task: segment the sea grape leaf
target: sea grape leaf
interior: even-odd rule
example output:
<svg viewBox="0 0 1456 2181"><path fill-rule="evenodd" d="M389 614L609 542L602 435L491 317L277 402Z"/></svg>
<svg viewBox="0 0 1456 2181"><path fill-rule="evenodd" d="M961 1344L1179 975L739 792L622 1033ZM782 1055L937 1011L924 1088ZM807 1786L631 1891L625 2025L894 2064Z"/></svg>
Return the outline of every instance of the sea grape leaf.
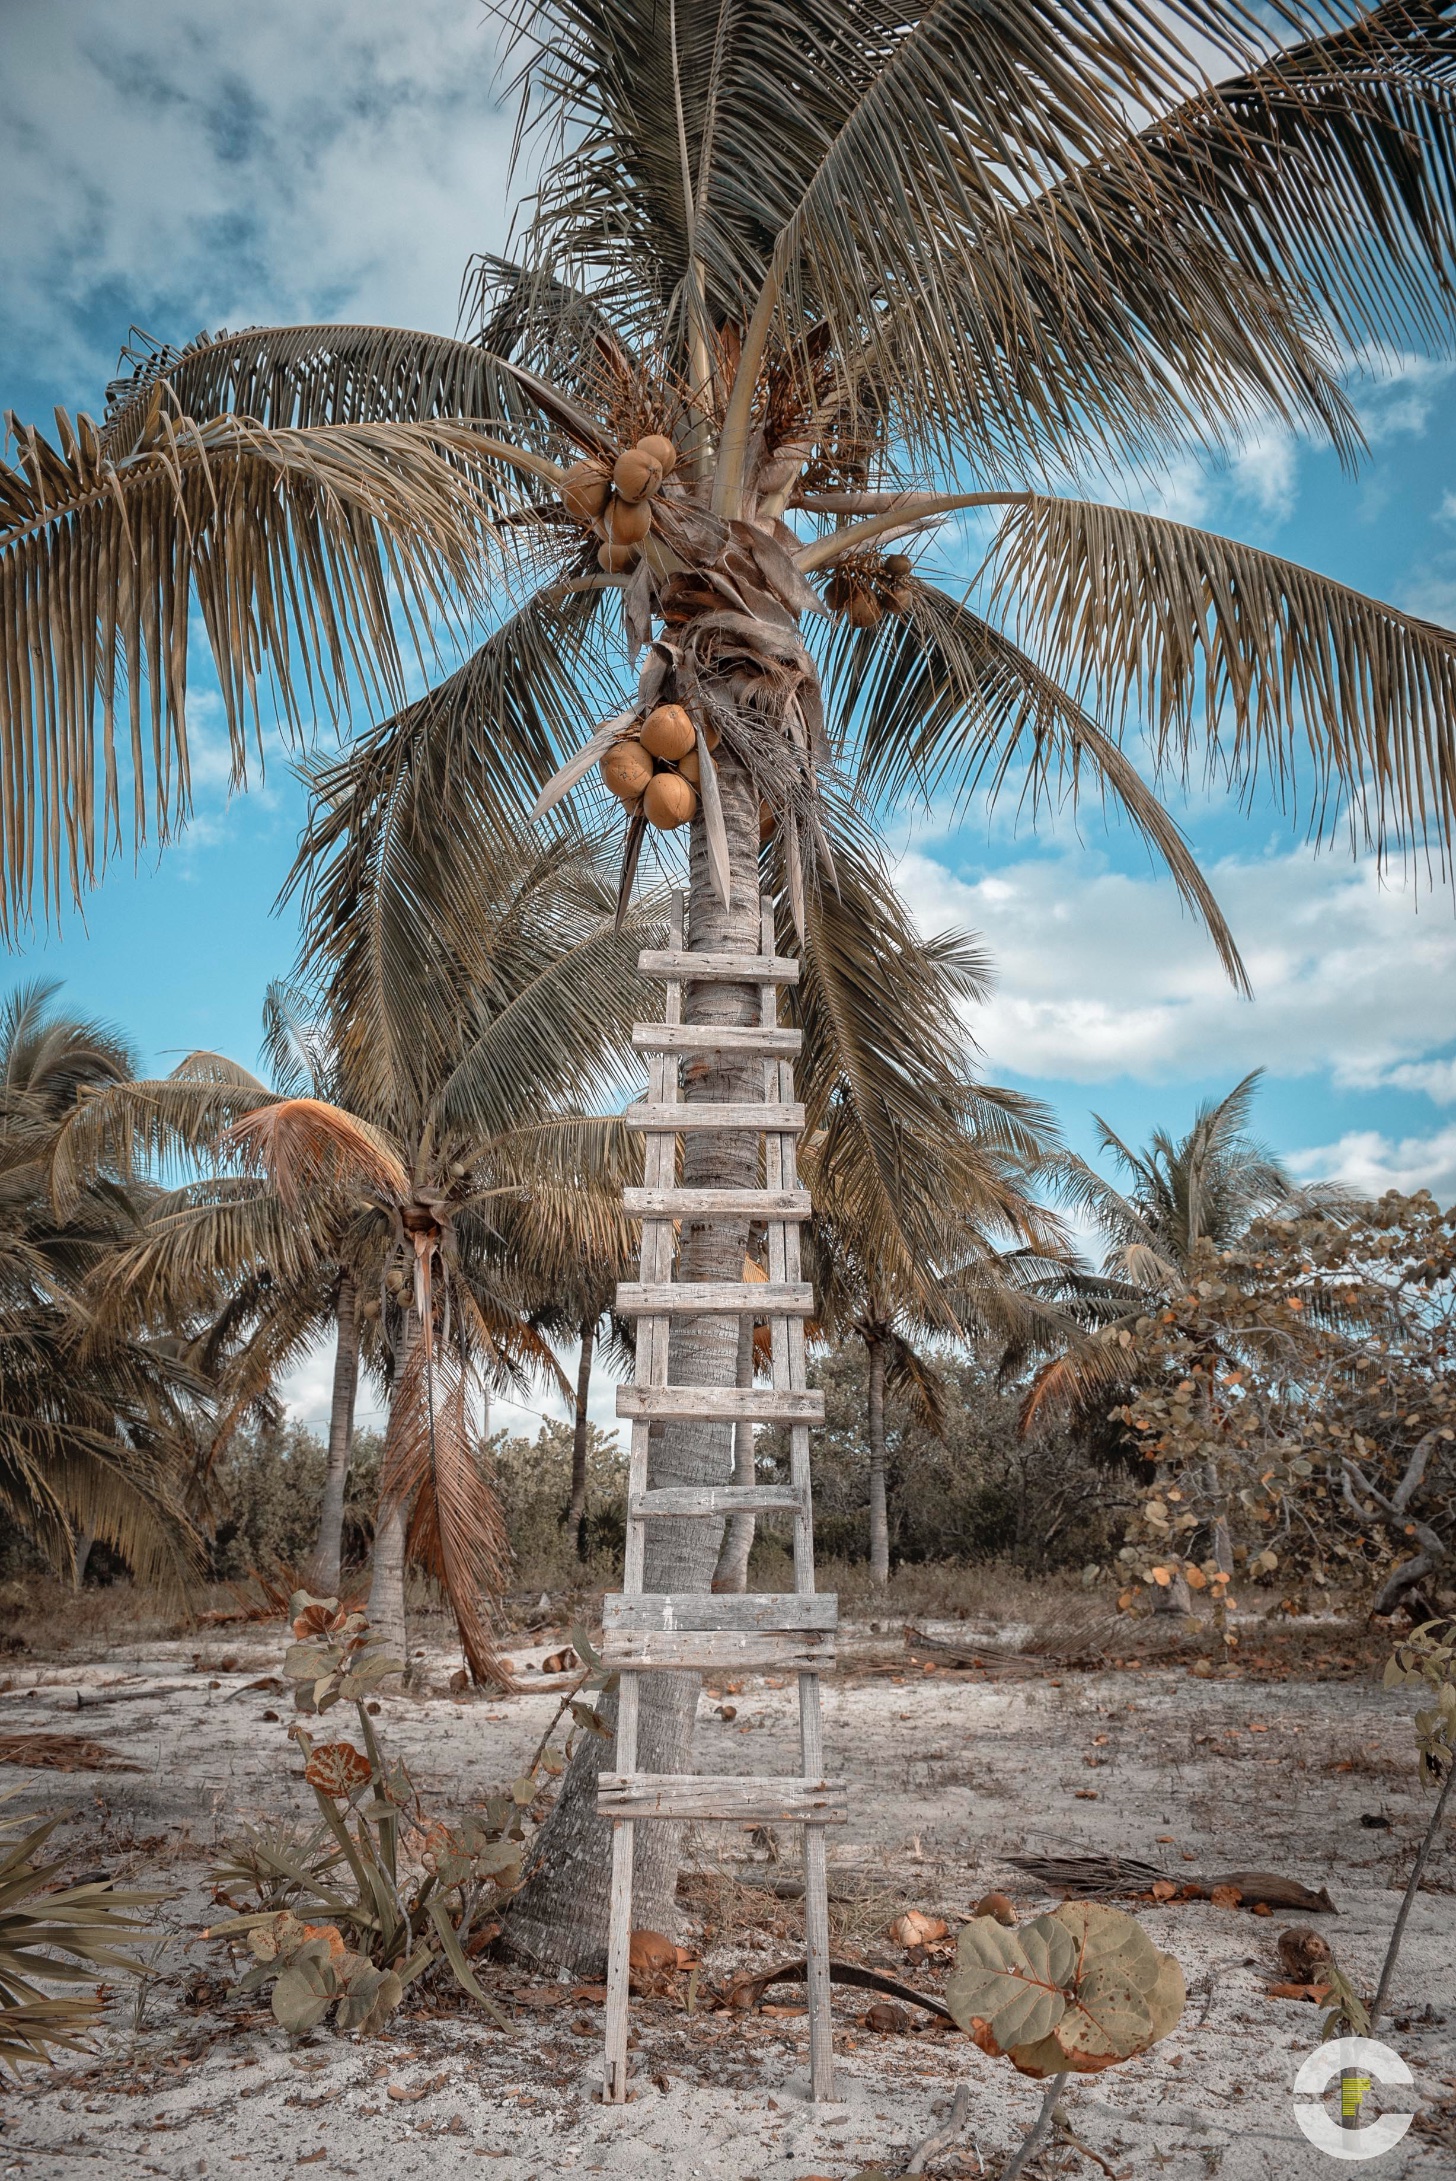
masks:
<svg viewBox="0 0 1456 2181"><path fill-rule="evenodd" d="M1055 2026L1054 2039L1073 2064L1091 2065L1092 2070L1130 2058L1153 2042L1151 2014L1144 1996L1121 1967L1113 1965L1092 1969L1078 1981L1075 1999Z"/></svg>
<svg viewBox="0 0 1456 2181"><path fill-rule="evenodd" d="M1092 1901L1068 1901L1052 1914L1065 1927L1076 1941L1079 1975L1116 1964L1140 1991L1151 1991L1157 1980L1161 1956L1134 1916L1109 1905Z"/></svg>
<svg viewBox="0 0 1456 2181"><path fill-rule="evenodd" d="M292 1961L279 1975L272 1994L272 2010L276 2020L291 2035L299 2035L316 2025L323 2017L336 1996L336 1983L331 1971L315 1960Z"/></svg>
<svg viewBox="0 0 1456 2181"><path fill-rule="evenodd" d="M975 2022L984 2023L998 2051L1047 2036L1064 2014L1076 1956L1072 1934L1050 1916L1016 1929L1004 1927L988 1918L974 1919L960 1934L956 1968L947 1985L946 2002L961 2028L971 2030Z"/></svg>

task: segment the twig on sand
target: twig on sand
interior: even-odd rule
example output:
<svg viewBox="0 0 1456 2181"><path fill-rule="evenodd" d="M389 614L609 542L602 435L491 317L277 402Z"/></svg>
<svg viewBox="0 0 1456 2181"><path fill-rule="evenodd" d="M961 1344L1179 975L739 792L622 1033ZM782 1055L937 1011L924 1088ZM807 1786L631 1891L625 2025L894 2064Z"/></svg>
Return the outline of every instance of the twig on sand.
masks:
<svg viewBox="0 0 1456 2181"><path fill-rule="evenodd" d="M1073 2132L1060 2106L1053 2109L1053 2124L1060 2139L1096 2165L1109 2177L1109 2181L1120 2181L1118 2170L1109 2161Z"/></svg>
<svg viewBox="0 0 1456 2181"><path fill-rule="evenodd" d="M1001 2181L1017 2181L1032 2156L1040 2147L1050 2129L1055 2108L1069 2078L1069 2070L1057 2075L1049 2082L1039 2111L1028 2133L1003 2169Z"/></svg>
<svg viewBox="0 0 1456 2181"><path fill-rule="evenodd" d="M906 2176L923 2174L929 2159L948 2147L965 2125L969 2106L969 2085L963 2083L957 2087L949 2120L941 2127L925 2137L916 2148L906 2169Z"/></svg>

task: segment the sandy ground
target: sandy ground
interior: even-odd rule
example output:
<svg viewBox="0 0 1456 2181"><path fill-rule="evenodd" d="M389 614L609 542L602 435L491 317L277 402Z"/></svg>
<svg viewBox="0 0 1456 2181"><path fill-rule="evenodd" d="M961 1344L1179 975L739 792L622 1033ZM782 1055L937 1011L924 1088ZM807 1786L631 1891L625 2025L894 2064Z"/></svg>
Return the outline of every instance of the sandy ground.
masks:
<svg viewBox="0 0 1456 2181"><path fill-rule="evenodd" d="M996 2175L1036 2111L1040 2089L950 2032L880 2035L862 2025L866 1994L836 1994L837 2105L807 2104L803 2016L686 2012L684 1990L635 2003L637 2094L623 2110L597 2103L601 2006L589 1990L499 1966L490 1975L519 2025L511 2037L450 2002L400 2014L385 2037L360 2045L321 2029L294 2046L259 2007L227 1997L223 1951L197 1936L211 1914L207 1866L242 1817L308 1809L283 1697L245 1684L277 1665L281 1631L262 1627L197 1642L136 1644L82 1664L17 1667L0 1699L0 1732L82 1732L143 1769L70 1775L4 1768L26 1809L75 1811L61 1837L72 1864L174 1889L157 1922L169 1934L144 1993L117 1986L95 2058L31 2074L0 2096L0 2175L248 2175L316 2165L332 2173L535 2181L570 2173L734 2181L838 2181L880 2162L892 2175L969 2082L969 2127L929 2168L943 2176ZM1253 1865L1329 1886L1341 1914L1323 1922L1357 1985L1373 1984L1427 1805L1413 1773L1407 1699L1367 1679L1199 1682L1183 1669L1037 1674L1013 1681L914 1671L850 1672L825 1684L827 1766L851 1783L851 1819L830 1849L840 1891L838 1948L936 1990L944 1965L912 1963L882 1935L892 1913L912 1905L959 1920L988 1887L1005 1888L1028 1914L1055 1903L1011 1870L1008 1852L1106 1849L1161 1860L1170 1873ZM1318 2034L1316 2009L1265 1995L1283 1923L1204 1903L1139 1909L1155 1939L1181 1959L1191 1997L1180 2029L1141 2061L1069 2087L1066 2114L1086 2151L1061 2143L1028 2170L1040 2176L1107 2172L1137 2180L1312 2181L1333 2165L1295 2126L1291 2079ZM1371 2172L1426 2181L1456 2175L1456 1850L1440 1845L1415 1906L1384 2036L1414 2070L1415 2090L1386 2092L1385 2109L1417 2110L1414 2128ZM703 1948L705 1981L795 1952L794 1907L753 1885L791 1871L798 1846L705 1827L693 1838L679 1939ZM534 1745L557 1699L541 1691L503 1702L437 1697L388 1700L379 1723L425 1793L458 1807L510 1777ZM698 1739L703 1770L792 1771L795 1762L795 1689L747 1681L729 1723L705 1697ZM72 1710L76 1687L135 1691L107 1708ZM560 1639L542 1630L517 1663L536 1662ZM441 1652L430 1668L441 1685L454 1661Z"/></svg>

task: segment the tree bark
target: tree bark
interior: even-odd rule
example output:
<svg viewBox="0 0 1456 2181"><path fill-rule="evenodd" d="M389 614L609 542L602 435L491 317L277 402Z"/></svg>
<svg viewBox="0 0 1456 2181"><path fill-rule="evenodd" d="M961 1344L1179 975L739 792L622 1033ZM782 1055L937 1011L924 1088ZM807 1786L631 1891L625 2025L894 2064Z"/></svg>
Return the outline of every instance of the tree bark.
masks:
<svg viewBox="0 0 1456 2181"><path fill-rule="evenodd" d="M596 1814L596 1776L617 1766L615 1744L582 1734L536 1848L531 1874L507 1912L502 1936L508 1948L579 1974L600 1971L606 1956L612 1826ZM688 948L756 955L760 944L758 794L743 769L720 748L719 783L729 847L731 906L726 909L711 890L701 815L691 832ZM700 1678L688 1672L643 1676L639 1710L638 1767L643 1773L689 1771ZM645 1540L644 1590L706 1593L718 1558L723 1522L717 1519L651 1521ZM649 1465L650 1486L723 1484L732 1473L732 1425L677 1422L652 1431ZM680 1826L654 1821L636 1829L633 1924L670 1933L675 1929ZM670 1349L670 1377L676 1383L730 1387L737 1381L738 1323L735 1317L675 1320ZM752 1188L760 1183L759 1139L749 1132L703 1132L685 1136L682 1175L685 1186ZM683 1280L739 1280L749 1235L745 1220L683 1224L677 1274ZM759 1102L762 1097L762 1062L726 1057L685 1064L682 1083L688 1101ZM684 1020L744 1025L758 1020L757 988L715 983L684 987ZM616 1699L602 1699L603 1721L615 1725Z"/></svg>
<svg viewBox="0 0 1456 2181"><path fill-rule="evenodd" d="M585 1503L587 1480L587 1456L589 1439L588 1404L596 1334L596 1318L583 1319L580 1330L581 1346L577 1378L573 1435L572 1473L569 1503L564 1516L564 1525L573 1532L578 1562L586 1559Z"/></svg>
<svg viewBox="0 0 1456 2181"><path fill-rule="evenodd" d="M889 1543L887 1509L885 1415L886 1344L881 1339L866 1339L868 1358L868 1392L867 1413L869 1460L870 1579L877 1587L887 1584L889 1576Z"/></svg>
<svg viewBox="0 0 1456 2181"><path fill-rule="evenodd" d="M729 1517L712 1583L714 1593L746 1593L748 1566L756 1531L756 1517L751 1513L738 1513ZM733 1483L738 1486L753 1486L755 1478L754 1426L742 1421L734 1426L734 1460ZM746 1316L740 1323L737 1374L740 1387L752 1387L754 1371L754 1326Z"/></svg>
<svg viewBox="0 0 1456 2181"><path fill-rule="evenodd" d="M408 1670L407 1630L405 1596L405 1549L410 1509L407 1498L381 1488L376 1517L370 1590L366 1609L371 1631ZM395 1345L392 1404L404 1380L406 1368L421 1331L419 1316L412 1306L404 1310ZM382 1476L388 1472L390 1434L387 1430Z"/></svg>
<svg viewBox="0 0 1456 2181"><path fill-rule="evenodd" d="M344 1505L352 1450L360 1348L357 1288L347 1273L340 1280L336 1309L337 1339L332 1388L327 1467L316 1543L307 1574L308 1585L316 1595L337 1597L340 1593Z"/></svg>

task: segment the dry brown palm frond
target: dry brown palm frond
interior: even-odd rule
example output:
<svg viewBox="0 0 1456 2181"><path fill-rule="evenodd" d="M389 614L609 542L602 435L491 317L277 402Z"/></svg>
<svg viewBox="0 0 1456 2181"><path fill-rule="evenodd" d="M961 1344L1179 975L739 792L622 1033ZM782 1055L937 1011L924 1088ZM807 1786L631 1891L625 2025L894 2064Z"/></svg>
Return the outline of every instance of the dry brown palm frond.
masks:
<svg viewBox="0 0 1456 2181"><path fill-rule="evenodd" d="M0 465L0 635L9 669L0 686L0 728L9 754L0 829L6 872L5 917L23 919L37 884L49 905L64 882L76 891L91 883L121 818L115 744L119 726L130 742L137 836L153 822L162 836L187 813L190 790L185 704L189 616L194 599L208 636L239 774L266 701L294 726L315 704L336 705L353 683L397 701L403 690L398 625L419 657L432 653L435 625L453 625L479 588L481 551L508 488L483 439L462 425L369 423L271 432L243 417L193 421L166 413L156 389L133 448L113 456L91 420L57 415L59 445L11 420L16 461Z"/></svg>
<svg viewBox="0 0 1456 2181"><path fill-rule="evenodd" d="M245 1151L264 1168L284 1205L296 1208L310 1192L351 1183L379 1193L392 1204L410 1197L410 1176L385 1136L363 1119L323 1100L304 1097L280 1101L233 1124L226 1132L223 1145Z"/></svg>
<svg viewBox="0 0 1456 2181"><path fill-rule="evenodd" d="M1308 829L1315 838L1328 835L1343 818L1357 844L1372 845L1381 857L1404 846L1436 847L1445 867L1456 812L1456 636L1274 555L1156 516L1072 500L1036 498L1014 509L1000 531L995 552L999 594L1013 605L1052 673L1076 692L1092 688L1115 717L1139 709L1161 766L1185 776L1197 721L1209 770L1247 794L1260 784L1291 800L1296 751L1308 769Z"/></svg>
<svg viewBox="0 0 1456 2181"><path fill-rule="evenodd" d="M440 1582L450 1602L472 1680L510 1691L515 1683L501 1661L486 1620L483 1599L505 1589L509 1555L502 1511L475 1457L466 1374L449 1354L432 1355L427 1334L417 1340L392 1395L381 1477L381 1494L411 1507L407 1552Z"/></svg>

